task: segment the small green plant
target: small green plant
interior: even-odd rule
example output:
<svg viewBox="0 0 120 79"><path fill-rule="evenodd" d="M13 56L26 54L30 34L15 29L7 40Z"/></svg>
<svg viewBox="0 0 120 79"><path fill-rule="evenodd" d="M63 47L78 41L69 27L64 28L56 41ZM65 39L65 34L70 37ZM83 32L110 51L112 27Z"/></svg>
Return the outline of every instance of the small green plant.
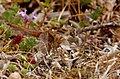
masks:
<svg viewBox="0 0 120 79"><path fill-rule="evenodd" d="M83 22L79 22L81 23L79 24L81 28L85 26L88 26L89 24L89 22L85 21L81 21Z"/></svg>
<svg viewBox="0 0 120 79"><path fill-rule="evenodd" d="M28 64L25 60L23 63L23 65L26 69L27 68L30 66L29 63Z"/></svg>
<svg viewBox="0 0 120 79"><path fill-rule="evenodd" d="M36 66L33 64L31 64L25 61L24 60L23 65L24 67L28 69L32 69Z"/></svg>
<svg viewBox="0 0 120 79"><path fill-rule="evenodd" d="M67 22L65 20L61 20L59 21L61 25L63 25Z"/></svg>
<svg viewBox="0 0 120 79"><path fill-rule="evenodd" d="M17 69L16 65L10 64L8 67L9 71L13 72Z"/></svg>
<svg viewBox="0 0 120 79"><path fill-rule="evenodd" d="M92 0L80 0L82 6L85 5L86 5L90 3L91 3Z"/></svg>
<svg viewBox="0 0 120 79"><path fill-rule="evenodd" d="M6 11L3 13L2 12L2 16L5 21L10 22L12 21L10 20L14 18L14 14L12 12Z"/></svg>
<svg viewBox="0 0 120 79"><path fill-rule="evenodd" d="M28 71L27 69L22 69L20 72L20 74L24 76L25 75L29 72Z"/></svg>
<svg viewBox="0 0 120 79"><path fill-rule="evenodd" d="M13 4L11 5L11 9L13 13L14 14L15 14L19 11L20 7L17 5Z"/></svg>
<svg viewBox="0 0 120 79"><path fill-rule="evenodd" d="M12 21L13 24L16 24L22 26L24 25L23 21L18 17L15 17Z"/></svg>
<svg viewBox="0 0 120 79"><path fill-rule="evenodd" d="M5 38L9 38L9 37L13 36L13 32L11 28L9 28L5 33Z"/></svg>
<svg viewBox="0 0 120 79"><path fill-rule="evenodd" d="M2 13L2 18L7 22L13 23L14 25L14 23L17 24L18 24L19 21L20 23L20 19L16 18L15 17L20 8L19 7L18 5L12 4L11 3L10 9L9 9Z"/></svg>
<svg viewBox="0 0 120 79"><path fill-rule="evenodd" d="M90 16L93 20L97 20L99 16L100 17L102 15L103 9L102 8L98 8L95 10L91 11L91 15Z"/></svg>
<svg viewBox="0 0 120 79"><path fill-rule="evenodd" d="M56 22L57 22L57 18L53 17L52 16L51 21Z"/></svg>
<svg viewBox="0 0 120 79"><path fill-rule="evenodd" d="M26 55L20 55L19 58L20 61L27 61L28 56Z"/></svg>
<svg viewBox="0 0 120 79"><path fill-rule="evenodd" d="M2 34L4 32L5 28L6 27L2 24L0 27L0 34Z"/></svg>
<svg viewBox="0 0 120 79"><path fill-rule="evenodd" d="M30 2L30 0L24 0L24 2Z"/></svg>
<svg viewBox="0 0 120 79"><path fill-rule="evenodd" d="M29 50L34 46L37 44L36 38L32 37L31 37L29 38L28 38L22 41L19 45L21 50L25 51Z"/></svg>

